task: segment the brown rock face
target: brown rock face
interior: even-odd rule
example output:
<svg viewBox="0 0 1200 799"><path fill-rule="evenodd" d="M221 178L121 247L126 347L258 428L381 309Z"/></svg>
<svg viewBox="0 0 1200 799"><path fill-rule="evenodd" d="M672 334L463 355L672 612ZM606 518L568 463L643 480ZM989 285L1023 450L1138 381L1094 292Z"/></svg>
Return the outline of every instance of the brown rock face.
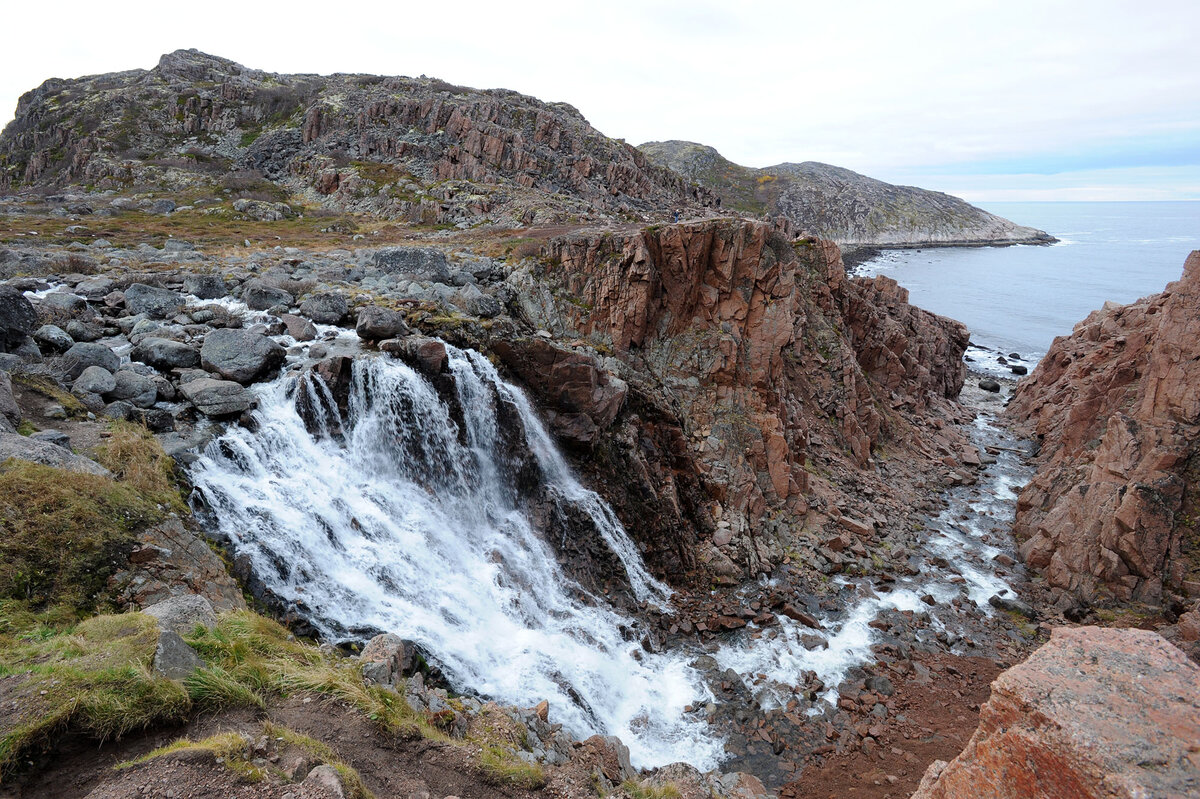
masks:
<svg viewBox="0 0 1200 799"><path fill-rule="evenodd" d="M961 754L952 763L934 762L912 799L1100 799L1197 796L1200 784L1200 669L1154 632L1087 627L1055 629L1052 639L1024 663L1001 674L993 684L991 699L982 707L979 727Z"/></svg>
<svg viewBox="0 0 1200 799"><path fill-rule="evenodd" d="M1071 336L1058 338L1032 376L1019 385L1007 414L1042 441L1038 473L1020 495L1015 530L1026 563L1044 572L1051 584L1089 601L1109 593L1119 598L1158 602L1165 588L1180 589L1196 567L1189 557L1197 551L1196 491L1200 432L1200 251L1188 257L1183 277L1161 293L1126 306L1107 305L1076 326Z"/></svg>
<svg viewBox="0 0 1200 799"><path fill-rule="evenodd" d="M847 280L837 246L828 241L792 239L766 224L725 219L618 234L576 234L552 240L544 252L548 266L524 285L530 319L564 339L584 336L597 350L613 352L603 368L618 371L628 391L623 414L613 416L616 393L605 392L594 368L554 354L551 344L529 344L522 353L505 344L497 353L549 408L583 408L599 429L615 424L610 446L598 448L593 463L609 500L619 509L636 500L650 512L637 518L675 518L671 528L697 530L713 540L702 542L700 560L721 575L768 572L782 560L792 532L813 509L838 518L842 498L805 467L814 455L833 458L853 472L865 469L883 443L924 459L918 424L941 425L916 416L950 417L964 376L961 355L968 337L962 324L913 308L894 280Z"/></svg>

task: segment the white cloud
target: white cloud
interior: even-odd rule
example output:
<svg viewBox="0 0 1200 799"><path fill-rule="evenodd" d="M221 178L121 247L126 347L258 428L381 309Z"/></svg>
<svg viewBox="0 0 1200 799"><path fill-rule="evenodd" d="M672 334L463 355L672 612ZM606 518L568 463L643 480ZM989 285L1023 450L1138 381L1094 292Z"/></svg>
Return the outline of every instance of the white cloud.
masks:
<svg viewBox="0 0 1200 799"><path fill-rule="evenodd" d="M161 52L191 46L271 71L425 74L483 88L500 86L574 104L603 132L635 142L679 137L712 144L733 160L758 167L787 160L825 160L876 176L910 167L1075 152L1115 137L1139 137L1169 126L1200 141L1200 71L1195 68L1193 33L1200 28L1200 4L1190 0L1064 2L1023 0L973 2L745 2L612 0L604 4L459 2L451 4L348 1L306 13L300 7L215 1L199 5L128 2L113 6L76 2L56 3L53 16L27 2L5 11L9 37L0 72L0 118L9 116L19 94L48 78L153 66Z"/></svg>

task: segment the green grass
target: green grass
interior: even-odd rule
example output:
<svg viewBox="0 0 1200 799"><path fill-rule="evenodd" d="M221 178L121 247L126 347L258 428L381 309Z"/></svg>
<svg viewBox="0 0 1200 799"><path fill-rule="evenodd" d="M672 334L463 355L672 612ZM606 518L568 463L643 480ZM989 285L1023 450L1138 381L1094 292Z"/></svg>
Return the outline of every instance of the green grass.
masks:
<svg viewBox="0 0 1200 799"><path fill-rule="evenodd" d="M301 750L322 763L333 766L337 771L347 792L347 799L374 799L372 792L368 790L359 773L339 758L334 750L322 742L269 721L264 724L264 733L290 746Z"/></svg>
<svg viewBox="0 0 1200 799"><path fill-rule="evenodd" d="M268 774L267 770L251 762L253 742L240 733L229 732L214 735L199 741L191 741L185 738L159 748L137 758L115 765L114 770L124 770L146 763L163 756L176 753L197 752L211 755L214 759L246 782L256 783L264 780Z"/></svg>
<svg viewBox="0 0 1200 799"><path fill-rule="evenodd" d="M497 785L507 785L532 790L542 789L547 783L545 771L540 765L528 763L520 759L511 751L503 747L492 745L485 745L479 759L479 765L486 779Z"/></svg>
<svg viewBox="0 0 1200 799"><path fill-rule="evenodd" d="M18 676L22 702L18 714L0 728L0 774L10 771L27 755L51 744L59 734L70 729L103 740L161 723L183 720L191 709L190 697L181 685L151 673L150 668L159 634L156 620L142 614L95 617L61 631L44 625L0 638L0 673Z"/></svg>
<svg viewBox="0 0 1200 799"><path fill-rule="evenodd" d="M33 608L51 604L71 604L82 613L94 608L102 598L108 576L123 564L138 529L161 520L169 512L184 512L186 508L172 476L173 463L145 428L120 422L112 427L108 440L97 453L97 460L112 472L113 477L80 473L12 459L0 465L0 525L6 533L0 537L0 599L15 599L30 603Z"/></svg>
<svg viewBox="0 0 1200 799"><path fill-rule="evenodd" d="M679 799L681 793L678 787L672 783L668 783L658 786L651 786L632 780L625 780L620 787L631 799Z"/></svg>
<svg viewBox="0 0 1200 799"><path fill-rule="evenodd" d="M85 417L88 412L86 407L75 397L47 376L17 372L12 374L13 381L47 397L60 405L70 417Z"/></svg>

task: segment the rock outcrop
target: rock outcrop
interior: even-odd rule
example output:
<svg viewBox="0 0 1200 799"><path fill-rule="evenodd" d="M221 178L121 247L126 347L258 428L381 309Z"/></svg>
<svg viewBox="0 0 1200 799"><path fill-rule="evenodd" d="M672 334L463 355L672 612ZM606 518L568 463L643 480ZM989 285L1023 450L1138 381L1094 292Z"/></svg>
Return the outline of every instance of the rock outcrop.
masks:
<svg viewBox="0 0 1200 799"><path fill-rule="evenodd" d="M799 230L849 246L901 247L1028 243L1048 243L1055 239L1042 231L1015 224L950 195L913 187L892 185L840 167L815 162L785 163L759 169L744 167L728 161L711 147L685 141L648 142L639 146L651 162L665 166L721 197L725 206L750 213L778 215L787 219Z"/></svg>
<svg viewBox="0 0 1200 799"><path fill-rule="evenodd" d="M935 762L912 799L1123 799L1196 796L1200 790L1200 670L1180 652L1155 633L1140 629L1056 628L1051 640L1025 662L1001 674L993 684L991 697L981 710L979 727L961 754L952 763Z"/></svg>
<svg viewBox="0 0 1200 799"><path fill-rule="evenodd" d="M621 235L580 233L551 240L545 250L546 268L520 281L525 314L560 340L581 337L612 357L589 366L567 357L547 355L550 344L503 344L499 355L551 411L566 416L587 440L616 421L589 461L613 506L633 510L649 551L702 534L699 559L727 575L769 571L782 562L799 526L839 525L845 500L812 467L819 461L853 473L876 470L874 456L885 445L931 462L935 457L918 441L936 437L941 420L957 413L950 401L962 387L966 327L908 305L906 292L888 278L847 280L837 247L830 241L792 238L766 224L728 220L653 228ZM618 395L609 379L592 376L595 369L609 370L629 388L622 415L610 412ZM541 376L548 364L563 375L550 381Z"/></svg>
<svg viewBox="0 0 1200 799"><path fill-rule="evenodd" d="M1020 496L1014 532L1022 542L1020 552L1029 565L1043 572L1052 586L1086 601L1112 596L1122 600L1161 601L1165 589L1196 592L1200 534L1197 529L1198 473L1200 466L1200 252L1190 254L1182 277L1162 293L1125 306L1108 304L1076 326L1071 336L1058 337L1033 374L1019 384L1007 413L1011 419L1041 441L1038 472Z"/></svg>
<svg viewBox="0 0 1200 799"><path fill-rule="evenodd" d="M201 188L237 190L232 211L244 218L275 221L295 214L287 204L269 202L294 192L333 208L367 211L410 222L432 224L500 217L510 225L582 214L714 203L711 195L664 168L652 165L638 149L597 132L570 104L545 102L504 89L477 90L434 79L361 75L283 75L257 70L193 50L180 50L163 56L156 67L69 80L51 79L21 97L15 118L0 137L0 189L91 184L100 188ZM170 204L147 212L171 213L175 203Z"/></svg>

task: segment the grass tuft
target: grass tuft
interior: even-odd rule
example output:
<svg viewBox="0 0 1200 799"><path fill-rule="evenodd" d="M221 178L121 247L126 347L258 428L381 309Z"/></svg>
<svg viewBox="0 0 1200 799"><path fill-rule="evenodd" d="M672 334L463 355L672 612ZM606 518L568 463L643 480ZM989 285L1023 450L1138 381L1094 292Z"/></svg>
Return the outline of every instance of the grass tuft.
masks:
<svg viewBox="0 0 1200 799"><path fill-rule="evenodd" d="M539 790L547 785L547 778L544 770L540 765L526 762L518 757L511 751L502 747L485 744L479 758L479 765L486 779L497 785L507 785L532 790Z"/></svg>

